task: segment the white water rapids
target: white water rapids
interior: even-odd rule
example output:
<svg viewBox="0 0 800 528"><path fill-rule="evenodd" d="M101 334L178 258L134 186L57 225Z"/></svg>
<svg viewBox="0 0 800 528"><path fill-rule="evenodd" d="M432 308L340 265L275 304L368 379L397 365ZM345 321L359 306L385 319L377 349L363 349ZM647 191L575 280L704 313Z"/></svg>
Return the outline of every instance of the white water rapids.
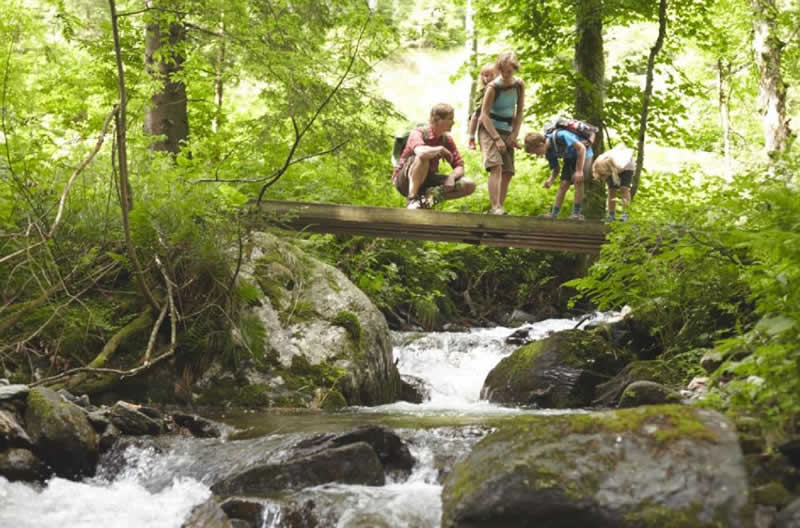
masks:
<svg viewBox="0 0 800 528"><path fill-rule="evenodd" d="M421 333L393 332L394 352L399 372L423 379L430 388L430 400L420 405L402 402L371 408L359 408L346 413L348 423L360 418L367 422L379 422L388 416L475 418L456 427L395 429L406 441L418 462L409 478L399 481L388 480L385 486L378 487L332 484L306 489L295 494L295 503L313 500L321 521L329 513L329 525L343 528L364 527L438 528L441 511L439 473L468 451L486 432L478 426L482 417L528 412L494 405L479 399L481 387L489 371L517 347L505 344L505 339L516 329L492 328L460 332ZM131 528L178 528L194 506L211 497L210 485L203 478L202 459L193 450L230 450L236 443L218 439L216 443L178 444L163 451L129 448L126 456L129 466L114 477L96 477L78 483L54 477L42 486L8 482L0 476L0 527L19 528L94 528L98 527ZM577 320L552 319L529 325L531 339L539 339L557 331L575 328ZM284 527L284 517L279 505L267 503L263 528ZM608 313L582 323L609 318ZM307 420L312 422L319 417L309 416ZM337 420L335 412L329 418Z"/></svg>

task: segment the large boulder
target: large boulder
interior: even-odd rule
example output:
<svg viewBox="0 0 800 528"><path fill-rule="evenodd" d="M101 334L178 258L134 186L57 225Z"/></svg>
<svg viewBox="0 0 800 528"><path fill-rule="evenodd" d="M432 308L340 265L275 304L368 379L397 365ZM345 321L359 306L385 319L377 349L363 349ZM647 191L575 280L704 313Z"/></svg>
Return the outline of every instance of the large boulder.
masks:
<svg viewBox="0 0 800 528"><path fill-rule="evenodd" d="M679 406L654 406L600 413L520 417L510 424L503 425L476 445L468 457L454 467L443 486L443 528L463 527L480 528L535 526L541 528L588 526L595 528L644 528L714 526L733 528L748 526L747 479L743 458L732 424L718 412Z"/></svg>
<svg viewBox="0 0 800 528"><path fill-rule="evenodd" d="M332 482L378 486L384 484L385 480L384 470L374 449L365 442L357 442L340 447L325 449L310 455L294 458L282 463L270 463L253 467L243 472L218 482L211 487L215 494L226 496L237 495L264 496L278 491L290 489L300 489Z"/></svg>
<svg viewBox="0 0 800 528"><path fill-rule="evenodd" d="M249 322L236 337L256 356L263 358L258 364L246 364L237 372L230 372L219 365L213 366L197 384L202 402L212 403L227 399L243 405L311 406L372 405L396 401L401 395L401 378L394 364L389 328L383 315L366 296L337 269L311 257L295 246L267 233L257 233L252 236L253 246L242 262L240 279L254 295Z"/></svg>
<svg viewBox="0 0 800 528"><path fill-rule="evenodd" d="M36 449L37 454L61 476L72 477L94 474L98 458L98 437L89 420L85 411L76 405L63 399L59 394L49 389L38 387L31 389L28 395L25 419L28 433Z"/></svg>
<svg viewBox="0 0 800 528"><path fill-rule="evenodd" d="M628 356L608 343L604 337L596 332L588 332L581 330L566 330L521 347L505 358L489 373L484 383L481 394L483 398L495 403L525 405L533 405L546 408L568 408L589 406L594 399L596 386L618 372L627 362Z"/></svg>

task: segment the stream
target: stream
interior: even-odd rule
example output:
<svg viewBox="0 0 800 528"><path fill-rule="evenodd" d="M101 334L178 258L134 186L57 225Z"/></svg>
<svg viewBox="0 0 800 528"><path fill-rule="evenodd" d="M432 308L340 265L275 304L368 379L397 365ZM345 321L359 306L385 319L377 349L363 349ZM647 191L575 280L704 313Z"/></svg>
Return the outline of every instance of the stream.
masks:
<svg viewBox="0 0 800 528"><path fill-rule="evenodd" d="M222 438L208 439L168 436L131 441L125 448L115 448L103 457L95 477L78 482L53 477L43 486L9 482L0 476L0 527L29 528L116 527L179 527L194 506L211 497L210 485L218 479L265 461L278 460L294 442L312 433L345 431L364 424L384 425L395 431L407 444L417 463L408 478L389 475L385 486L328 484L289 493L281 493L264 500L265 512L262 528L285 527L286 504L296 507L311 503L320 526L345 527L438 527L441 519L441 477L496 425L524 413L550 414L563 411L528 410L498 406L480 399L480 390L487 373L518 346L505 344L505 340L515 329L500 327L459 332L418 333L391 332L399 372L424 379L430 389L430 399L422 404L399 402L383 406L349 408L340 412L279 414L247 411L229 411L210 417L227 425ZM552 319L528 325L530 338L540 339L554 332L577 327L578 320ZM612 316L600 313L580 325Z"/></svg>

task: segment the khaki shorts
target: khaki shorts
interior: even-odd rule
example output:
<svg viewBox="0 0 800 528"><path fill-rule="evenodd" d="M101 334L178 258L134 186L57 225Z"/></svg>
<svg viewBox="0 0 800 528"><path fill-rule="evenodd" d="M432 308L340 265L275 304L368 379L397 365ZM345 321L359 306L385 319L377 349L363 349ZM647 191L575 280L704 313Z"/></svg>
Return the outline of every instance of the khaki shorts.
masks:
<svg viewBox="0 0 800 528"><path fill-rule="evenodd" d="M404 196L408 197L409 183L409 179L408 172L415 158L415 154L411 154L406 160L403 166L394 177L393 182L396 189ZM433 173L429 173L419 190L419 196L425 194L425 191L432 187L443 185L449 176Z"/></svg>
<svg viewBox="0 0 800 528"><path fill-rule="evenodd" d="M488 170L501 164L503 168L503 174L508 174L512 175L515 173L514 160L514 149L509 147L502 154L498 149L497 144L488 133L485 128L481 126L478 133L483 159L484 168ZM510 132L497 130L500 136L504 141L510 134Z"/></svg>

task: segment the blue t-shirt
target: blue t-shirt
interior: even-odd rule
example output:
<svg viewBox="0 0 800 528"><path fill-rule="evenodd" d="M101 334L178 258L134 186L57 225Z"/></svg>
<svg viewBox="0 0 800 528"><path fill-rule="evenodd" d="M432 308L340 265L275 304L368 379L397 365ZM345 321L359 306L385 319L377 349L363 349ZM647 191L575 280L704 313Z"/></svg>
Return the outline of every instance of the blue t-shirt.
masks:
<svg viewBox="0 0 800 528"><path fill-rule="evenodd" d="M559 129L548 136L551 140L550 145L545 155L551 169L558 169L559 167L555 144L557 140L559 143L559 149L566 145L564 159L577 159L578 156L577 151L574 147L574 143L584 141L581 137L572 132L567 130ZM591 146L586 146L586 159L593 157L593 151Z"/></svg>

